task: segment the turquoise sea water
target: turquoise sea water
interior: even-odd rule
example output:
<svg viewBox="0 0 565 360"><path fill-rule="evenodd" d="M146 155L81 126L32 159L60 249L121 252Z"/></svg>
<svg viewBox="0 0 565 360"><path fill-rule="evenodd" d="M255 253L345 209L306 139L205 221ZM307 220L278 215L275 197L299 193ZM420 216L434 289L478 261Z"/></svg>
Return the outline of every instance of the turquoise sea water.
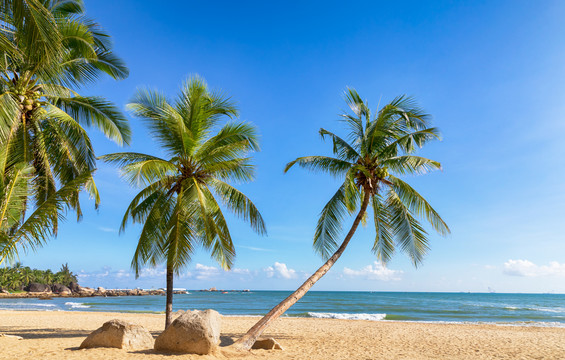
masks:
<svg viewBox="0 0 565 360"><path fill-rule="evenodd" d="M515 294L469 293L373 292L341 292L311 291L287 312L285 316L352 319L381 321L386 320L445 322L484 322L514 325L565 326L565 294ZM120 297L57 298L50 300L26 299L0 299L0 310L102 311L115 312L164 312L165 296L126 296ZM267 291L233 292L227 293L190 291L190 294L174 295L174 310L199 309L212 308L225 315L262 315L291 293L286 291Z"/></svg>

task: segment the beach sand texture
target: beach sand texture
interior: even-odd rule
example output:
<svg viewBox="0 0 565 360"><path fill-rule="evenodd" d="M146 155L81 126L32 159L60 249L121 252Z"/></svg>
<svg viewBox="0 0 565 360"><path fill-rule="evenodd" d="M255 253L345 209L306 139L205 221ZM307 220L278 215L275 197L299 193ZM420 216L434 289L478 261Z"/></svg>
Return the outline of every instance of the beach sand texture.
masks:
<svg viewBox="0 0 565 360"><path fill-rule="evenodd" d="M275 337L283 345L284 351L254 350L247 355L224 353L218 358L281 359L310 359L315 360L346 359L565 359L565 328L496 326L492 325L443 324L299 318L283 318L276 321L264 335ZM78 349L84 337L110 319L119 318L145 326L156 336L162 330L165 315L81 312L70 312L0 311L0 333L23 336L24 340L0 337L0 359L145 359L167 359L171 360L196 359L203 360L217 358L208 356L156 354L152 351L131 352L117 349ZM230 343L253 325L257 318L247 317L224 317L222 328L222 346Z"/></svg>

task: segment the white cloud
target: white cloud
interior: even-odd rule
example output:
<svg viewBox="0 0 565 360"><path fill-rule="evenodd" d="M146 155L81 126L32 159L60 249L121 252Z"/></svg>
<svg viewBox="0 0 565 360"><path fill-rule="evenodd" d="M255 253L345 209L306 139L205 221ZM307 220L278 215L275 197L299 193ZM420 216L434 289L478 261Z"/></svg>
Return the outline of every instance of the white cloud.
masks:
<svg viewBox="0 0 565 360"><path fill-rule="evenodd" d="M147 267L149 268L143 268L140 273L139 276L141 278L147 278L162 277L166 274L166 270L163 268L153 268Z"/></svg>
<svg viewBox="0 0 565 360"><path fill-rule="evenodd" d="M399 270L392 270L387 268L379 262L375 261L374 264L368 265L363 268L359 270L355 270L345 267L343 271L344 275L352 277L361 277L370 280L393 281L401 280L400 279L403 272Z"/></svg>
<svg viewBox="0 0 565 360"><path fill-rule="evenodd" d="M297 274L295 270L293 269L289 269L286 264L277 262L275 262L275 264L264 269L267 275L267 277L274 277L288 279L296 278Z"/></svg>
<svg viewBox="0 0 565 360"><path fill-rule="evenodd" d="M198 280L202 280L210 278L215 276L219 274L221 272L218 268L197 263L194 270L194 277Z"/></svg>
<svg viewBox="0 0 565 360"><path fill-rule="evenodd" d="M105 227L98 227L98 230L100 230L104 232L117 233L118 231L117 229Z"/></svg>
<svg viewBox="0 0 565 360"><path fill-rule="evenodd" d="M242 275L250 275L251 273L249 269L242 269L236 268L231 270L230 271L230 272L235 274Z"/></svg>
<svg viewBox="0 0 565 360"><path fill-rule="evenodd" d="M539 266L528 260L513 260L511 259L504 263L503 273L507 275L515 276L528 277L551 276L558 276L565 277L565 263L562 264L556 261L552 261L547 265L543 265Z"/></svg>

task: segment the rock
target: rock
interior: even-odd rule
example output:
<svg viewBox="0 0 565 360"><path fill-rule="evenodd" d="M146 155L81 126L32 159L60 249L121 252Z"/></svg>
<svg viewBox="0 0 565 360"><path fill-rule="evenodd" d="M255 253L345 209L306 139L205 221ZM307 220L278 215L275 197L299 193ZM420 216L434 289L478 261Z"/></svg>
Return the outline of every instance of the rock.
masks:
<svg viewBox="0 0 565 360"><path fill-rule="evenodd" d="M252 349L276 350L283 350L279 343L273 338L259 338L261 339L257 339L255 343L253 344Z"/></svg>
<svg viewBox="0 0 565 360"><path fill-rule="evenodd" d="M79 293L81 288L76 282L72 281L69 285L69 289L74 293Z"/></svg>
<svg viewBox="0 0 565 360"><path fill-rule="evenodd" d="M153 336L142 326L130 323L122 320L114 319L103 324L103 326L93 332L81 343L80 348L108 347L132 350L141 350L153 348L154 344Z"/></svg>
<svg viewBox="0 0 565 360"><path fill-rule="evenodd" d="M103 294L106 292L105 288L102 287L98 287L97 290L98 293Z"/></svg>
<svg viewBox="0 0 565 360"><path fill-rule="evenodd" d="M3 289L1 291L0 289L0 293L5 294L9 294L9 292L7 290Z"/></svg>
<svg viewBox="0 0 565 360"><path fill-rule="evenodd" d="M68 287L67 287L61 284L53 284L52 287L52 291L57 294L61 294L64 292L68 292L70 295L71 291Z"/></svg>
<svg viewBox="0 0 565 360"><path fill-rule="evenodd" d="M51 290L51 288L49 286L49 285L37 283L31 283L26 287L26 291L31 292L50 292Z"/></svg>
<svg viewBox="0 0 565 360"><path fill-rule="evenodd" d="M80 296L92 296L95 294L95 290L91 288L85 287L83 287L79 286L79 288L78 292Z"/></svg>
<svg viewBox="0 0 565 360"><path fill-rule="evenodd" d="M188 311L177 318L173 322L163 333L158 336L155 342L155 350L178 353L198 354L202 355L216 353L220 340L221 315L216 311L210 309L203 311Z"/></svg>
<svg viewBox="0 0 565 360"><path fill-rule="evenodd" d="M73 293L69 290L66 290L62 291L58 294L61 296L71 296L72 294Z"/></svg>

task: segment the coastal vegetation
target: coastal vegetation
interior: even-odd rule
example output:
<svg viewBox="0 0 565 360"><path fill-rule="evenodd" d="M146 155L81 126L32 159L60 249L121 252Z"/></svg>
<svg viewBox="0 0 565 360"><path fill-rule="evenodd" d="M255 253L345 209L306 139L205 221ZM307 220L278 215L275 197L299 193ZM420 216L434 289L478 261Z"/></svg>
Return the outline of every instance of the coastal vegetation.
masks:
<svg viewBox="0 0 565 360"><path fill-rule="evenodd" d="M266 229L262 216L251 200L230 184L252 181L255 168L249 153L259 150L257 131L250 123L233 121L220 125L220 121L225 118L232 119L237 118L238 112L233 102L221 93L210 91L202 78L195 76L184 82L180 93L174 101L168 100L164 94L153 90L139 90L127 107L146 124L150 133L161 147L168 158L129 152L111 154L100 157L105 161L118 165L125 180L132 186L143 188L128 205L119 231L123 231L129 222L143 224L131 266L138 277L144 265L154 266L164 263L166 268L167 297L166 302L166 328L172 321L173 279L190 261L192 255L199 246L211 252L211 256L225 269L231 269L235 255L235 248L221 204L237 216L248 222L257 233L265 235Z"/></svg>
<svg viewBox="0 0 565 360"><path fill-rule="evenodd" d="M37 283L47 285L60 284L70 288L72 282L77 283L77 278L75 274L70 271L67 264L63 264L58 272L54 272L49 269L46 270L32 269L19 263L15 263L12 267L8 267L0 268L0 288L9 291L21 291L23 290L32 283Z"/></svg>
<svg viewBox="0 0 565 360"><path fill-rule="evenodd" d="M131 135L127 120L117 106L100 96L81 96L77 91L84 86L93 83L105 74L117 80L128 77L128 70L123 61L113 53L110 37L94 20L85 17L82 0L55 1L47 0L3 0L0 4L0 255L0 262L15 259L20 251L34 250L57 233L58 224L68 210L74 210L79 220L82 214L78 193L84 190L93 198L96 208L101 200L93 178L96 156L85 126L98 128L110 139L120 145L129 143Z"/></svg>
<svg viewBox="0 0 565 360"><path fill-rule="evenodd" d="M367 223L369 215L367 211L370 205L375 234L371 250L382 263L389 261L397 248L408 255L415 266L419 265L429 249L427 232L416 217L422 218L441 235L448 235L450 230L440 216L421 195L400 177L408 175L421 175L441 168L440 162L413 155L420 148L430 141L440 138L439 129L430 126L430 117L419 108L413 99L401 95L373 113L368 105L354 89L348 88L345 92L345 100L351 111L341 116L349 131L345 139L323 128L319 132L323 139L330 139L335 157L321 156L300 157L286 165L285 172L296 165L315 172L323 172L341 180L341 185L322 210L315 230L313 248L326 262L295 291L271 310L234 344L236 348L248 350L267 327L273 321L304 296L313 285L326 274L344 252L360 223ZM350 230L338 247L338 240L345 218L357 212Z"/></svg>
<svg viewBox="0 0 565 360"><path fill-rule="evenodd" d="M102 97L80 95L79 90L106 75L118 80L128 77L128 68L113 52L110 37L96 22L86 17L82 0L0 0L0 263L17 258L19 253L37 249L57 234L59 223L71 209L79 221L82 215L79 194L84 190L99 206L100 198L94 179L97 157L85 127L95 127L118 145L129 145L131 133L127 119L114 104ZM127 208L120 227L122 233L129 223L142 225L131 265L137 277L144 267L164 264L166 271L166 306L165 329L172 323L173 280L190 262L195 251L202 246L225 270L232 267L236 251L224 213L226 209L249 224L260 235L267 234L263 218L254 203L233 185L253 181L255 174L251 153L259 150L257 129L251 124L237 120L238 111L231 98L210 89L202 78L194 75L185 82L176 98L170 99L157 90L139 89L128 106L134 116L144 122L165 155L161 157L137 152L123 152L105 155L100 158L119 167L123 178L132 186L140 189ZM449 234L449 227L427 201L402 178L408 175L421 175L442 168L439 162L415 155L416 151L430 141L441 138L438 129L431 126L429 116L409 97L401 96L373 112L354 89L346 89L345 99L351 111L341 115L350 132L343 138L325 129L320 130L321 138L331 140L334 156L303 156L287 164L285 173L295 165L340 179L341 185L322 210L314 235L314 250L325 260L324 264L293 293L276 306L233 345L240 349L249 349L269 324L304 296L317 281L323 277L343 254L360 224L372 220L376 233L370 249L383 264L389 261L397 249L407 254L415 266L420 265L429 248L426 228L421 219L442 236ZM31 283L72 285L77 277L64 265L59 272L34 270L18 265L0 269L0 286L13 291L21 290ZM343 224L353 214L354 220L344 239L339 242Z"/></svg>

